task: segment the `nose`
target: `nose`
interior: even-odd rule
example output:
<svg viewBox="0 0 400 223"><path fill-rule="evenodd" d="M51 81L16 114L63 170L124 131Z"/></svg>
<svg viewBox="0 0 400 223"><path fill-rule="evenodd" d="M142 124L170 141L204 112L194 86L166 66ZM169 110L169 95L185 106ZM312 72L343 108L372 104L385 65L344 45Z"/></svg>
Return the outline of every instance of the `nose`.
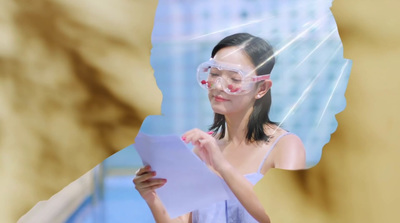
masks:
<svg viewBox="0 0 400 223"><path fill-rule="evenodd" d="M213 88L219 90L223 90L223 81L222 77L219 77L215 80Z"/></svg>

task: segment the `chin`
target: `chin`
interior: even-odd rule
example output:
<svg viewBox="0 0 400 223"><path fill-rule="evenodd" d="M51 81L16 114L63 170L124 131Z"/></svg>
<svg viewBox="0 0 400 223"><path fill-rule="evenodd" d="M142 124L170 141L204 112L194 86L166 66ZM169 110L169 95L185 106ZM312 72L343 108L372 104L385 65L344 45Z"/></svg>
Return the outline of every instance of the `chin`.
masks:
<svg viewBox="0 0 400 223"><path fill-rule="evenodd" d="M227 110L225 108L221 108L221 106L216 105L212 106L214 105L211 106L214 113L218 114L225 115L227 114Z"/></svg>

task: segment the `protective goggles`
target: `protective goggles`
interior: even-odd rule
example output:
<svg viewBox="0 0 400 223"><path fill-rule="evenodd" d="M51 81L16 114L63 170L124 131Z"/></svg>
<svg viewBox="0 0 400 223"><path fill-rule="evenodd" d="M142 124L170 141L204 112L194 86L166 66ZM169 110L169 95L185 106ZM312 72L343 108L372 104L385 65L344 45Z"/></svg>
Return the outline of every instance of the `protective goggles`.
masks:
<svg viewBox="0 0 400 223"><path fill-rule="evenodd" d="M270 75L269 74L256 76L253 74L255 70L244 67L240 65L223 63L215 61L214 59L210 59L210 60L199 65L197 72L197 78L199 85L205 89L210 90L219 87L228 94L233 95L240 95L245 94L252 90L252 88L256 82L269 79Z"/></svg>

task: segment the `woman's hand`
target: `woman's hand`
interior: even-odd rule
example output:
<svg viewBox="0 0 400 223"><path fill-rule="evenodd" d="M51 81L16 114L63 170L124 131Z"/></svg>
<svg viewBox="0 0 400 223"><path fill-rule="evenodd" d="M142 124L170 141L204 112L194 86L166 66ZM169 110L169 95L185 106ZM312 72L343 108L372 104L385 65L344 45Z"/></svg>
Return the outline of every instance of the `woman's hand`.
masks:
<svg viewBox="0 0 400 223"><path fill-rule="evenodd" d="M132 182L135 184L136 191L137 189L138 191L144 200L148 203L154 200L157 196L155 189L162 187L166 183L166 179L152 178L156 176L156 172L151 170L151 167L147 165L147 166L140 168L136 173L136 175Z"/></svg>
<svg viewBox="0 0 400 223"><path fill-rule="evenodd" d="M197 151L195 151L204 162L209 165L213 168L218 172L219 172L230 164L225 160L220 148L217 143L216 139L210 134L205 132L198 129L194 129L185 133L182 137L183 141L187 143L191 143L197 147Z"/></svg>

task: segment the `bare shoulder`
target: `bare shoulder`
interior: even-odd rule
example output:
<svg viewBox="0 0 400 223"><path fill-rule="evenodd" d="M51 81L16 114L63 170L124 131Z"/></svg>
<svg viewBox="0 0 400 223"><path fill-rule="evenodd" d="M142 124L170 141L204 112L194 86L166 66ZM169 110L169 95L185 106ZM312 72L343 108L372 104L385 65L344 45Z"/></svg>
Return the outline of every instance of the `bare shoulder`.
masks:
<svg viewBox="0 0 400 223"><path fill-rule="evenodd" d="M276 144L274 149L273 160L274 166L275 168L293 170L300 169L304 169L306 164L305 163L305 149L303 144L301 140L297 135L293 134L287 134L282 137L279 140Z"/></svg>
<svg viewBox="0 0 400 223"><path fill-rule="evenodd" d="M306 165L305 162L305 149L303 144L301 140L298 136L285 130L279 127L280 126L271 125L267 126L265 131L267 135L271 135L272 137L271 143L276 143L274 148L271 152L269 159L269 164L274 168L284 169L291 170L304 169Z"/></svg>

